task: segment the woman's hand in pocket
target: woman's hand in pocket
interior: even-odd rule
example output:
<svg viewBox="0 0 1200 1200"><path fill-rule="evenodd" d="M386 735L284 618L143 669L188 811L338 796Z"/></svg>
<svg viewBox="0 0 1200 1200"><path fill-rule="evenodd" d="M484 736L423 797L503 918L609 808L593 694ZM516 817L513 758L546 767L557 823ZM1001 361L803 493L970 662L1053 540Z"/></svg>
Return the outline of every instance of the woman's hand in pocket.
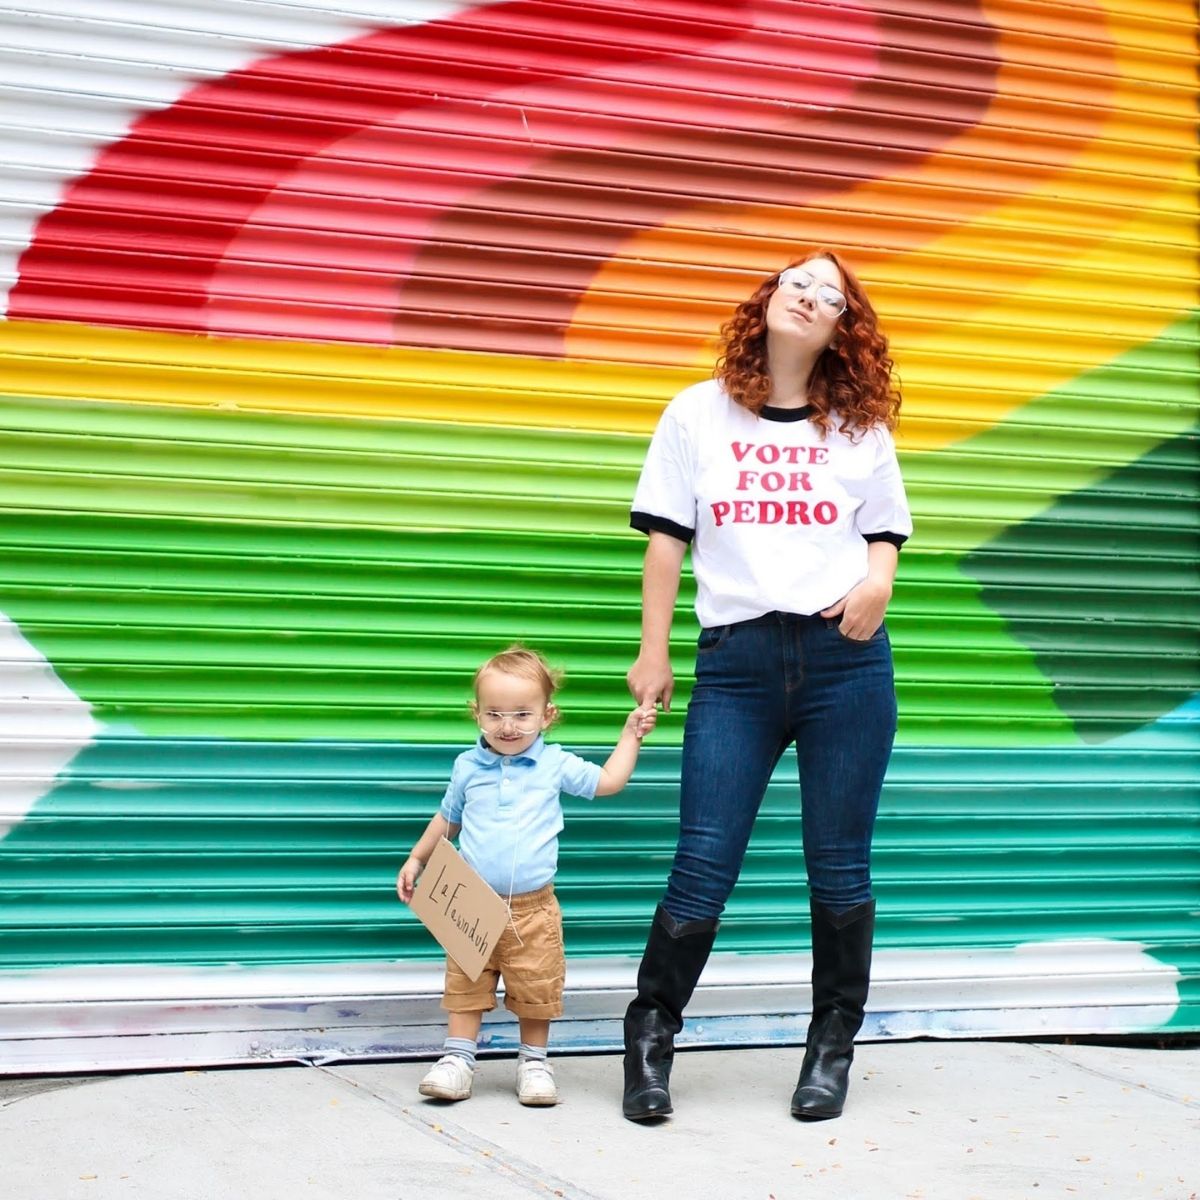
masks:
<svg viewBox="0 0 1200 1200"><path fill-rule="evenodd" d="M839 632L846 638L857 641L869 641L881 626L892 594L892 589L890 584L869 576L835 604L821 612L822 616L828 618L840 617Z"/></svg>

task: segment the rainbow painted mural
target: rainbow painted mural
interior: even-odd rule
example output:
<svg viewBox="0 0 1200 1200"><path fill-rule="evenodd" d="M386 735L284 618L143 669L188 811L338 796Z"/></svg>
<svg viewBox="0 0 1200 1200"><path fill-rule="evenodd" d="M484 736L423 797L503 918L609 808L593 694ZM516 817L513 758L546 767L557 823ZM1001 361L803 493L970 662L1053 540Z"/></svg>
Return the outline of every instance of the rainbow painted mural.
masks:
<svg viewBox="0 0 1200 1200"><path fill-rule="evenodd" d="M806 2L389 0L237 6L119 0L101 17L39 0L15 44L2 170L7 285L0 485L0 746L0 967L24 974L124 963L146 970L436 960L438 948L393 898L394 869L440 799L451 760L473 734L465 709L474 665L518 637L567 670L561 738L584 752L611 744L629 704L623 678L638 641L641 537L627 528L629 500L649 435L670 396L711 371L716 331L737 300L806 245L833 245L858 268L889 332L905 398L898 439L916 520L890 616L902 723L879 826L875 867L884 955L1002 953L1032 946L1131 948L1112 974L1131 1000L1078 995L1096 1029L1200 1028L1200 938L1188 922L1200 896L1197 410L1200 406L1195 10L1182 0ZM560 884L572 956L602 960L637 950L669 864L685 689L622 797L569 807ZM773 782L719 948L763 957L794 951L806 908L793 763ZM678 671L686 680L695 625L685 594L676 626ZM906 1031L954 1031L934 1006L910 1013ZM1136 995L1145 973L1170 984L1147 1008Z"/></svg>

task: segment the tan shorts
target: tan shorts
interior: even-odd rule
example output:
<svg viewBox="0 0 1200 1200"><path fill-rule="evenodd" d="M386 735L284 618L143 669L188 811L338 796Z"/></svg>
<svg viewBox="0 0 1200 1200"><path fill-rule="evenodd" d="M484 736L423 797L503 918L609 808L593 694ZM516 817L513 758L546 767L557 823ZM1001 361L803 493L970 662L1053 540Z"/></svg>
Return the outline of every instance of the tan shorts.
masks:
<svg viewBox="0 0 1200 1200"><path fill-rule="evenodd" d="M473 982L452 959L447 958L445 988L442 1007L449 1012L488 1012L496 1007L497 981L503 977L506 1007L519 1017L549 1019L562 1015L565 962L561 911L551 882L537 891L511 896L512 919L501 935L493 952L478 980Z"/></svg>

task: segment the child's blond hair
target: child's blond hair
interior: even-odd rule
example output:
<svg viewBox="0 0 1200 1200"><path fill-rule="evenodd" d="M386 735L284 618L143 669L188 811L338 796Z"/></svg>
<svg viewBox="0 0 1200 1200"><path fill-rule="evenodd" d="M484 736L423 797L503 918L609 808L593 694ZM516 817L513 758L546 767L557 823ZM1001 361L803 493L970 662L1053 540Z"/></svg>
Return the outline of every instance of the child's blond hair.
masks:
<svg viewBox="0 0 1200 1200"><path fill-rule="evenodd" d="M478 668L473 679L473 690L477 700L479 682L482 676L490 670L527 679L540 685L546 705L551 705L555 692L563 682L563 672L551 668L541 654L515 642L503 651L493 656Z"/></svg>

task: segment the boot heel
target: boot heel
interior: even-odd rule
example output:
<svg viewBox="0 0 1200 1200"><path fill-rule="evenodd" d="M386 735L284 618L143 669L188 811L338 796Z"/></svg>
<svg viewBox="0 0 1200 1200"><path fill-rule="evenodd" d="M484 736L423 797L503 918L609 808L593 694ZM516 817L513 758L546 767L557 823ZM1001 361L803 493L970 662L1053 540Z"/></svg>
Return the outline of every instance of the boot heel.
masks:
<svg viewBox="0 0 1200 1200"><path fill-rule="evenodd" d="M853 1058L853 1034L848 1032L838 1013L834 1012L809 1033L810 1043L791 1102L791 1114L799 1120L826 1120L841 1116L847 1094L850 1068Z"/></svg>
<svg viewBox="0 0 1200 1200"><path fill-rule="evenodd" d="M625 1052L624 1067L625 1084L622 1107L623 1117L633 1121L657 1120L674 1112L668 1086L673 1057L673 1026L658 1009L630 1010L625 1019Z"/></svg>

